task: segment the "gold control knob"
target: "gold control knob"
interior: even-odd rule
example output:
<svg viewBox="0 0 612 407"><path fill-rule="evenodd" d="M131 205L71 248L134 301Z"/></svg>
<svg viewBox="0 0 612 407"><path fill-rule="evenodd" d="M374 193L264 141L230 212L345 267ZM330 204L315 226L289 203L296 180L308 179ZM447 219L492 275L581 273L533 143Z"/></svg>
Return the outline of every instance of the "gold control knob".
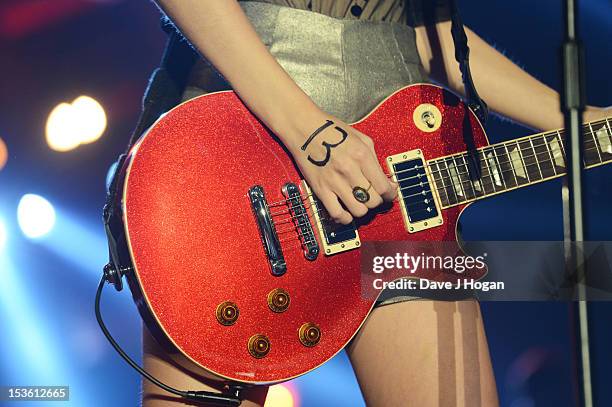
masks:
<svg viewBox="0 0 612 407"><path fill-rule="evenodd" d="M280 313L286 311L290 304L290 297L287 291L282 289L278 288L273 290L269 293L267 298L268 304L270 309L274 312Z"/></svg>
<svg viewBox="0 0 612 407"><path fill-rule="evenodd" d="M239 314L239 310L236 304L230 301L226 301L219 304L216 309L216 317L219 323L226 326L233 325L238 318Z"/></svg>
<svg viewBox="0 0 612 407"><path fill-rule="evenodd" d="M320 342L321 336L321 330L316 324L312 323L304 323L299 330L299 339L301 343L305 346L310 347L314 346Z"/></svg>
<svg viewBox="0 0 612 407"><path fill-rule="evenodd" d="M265 357L269 353L270 349L270 342L268 338L264 335L260 334L255 335L251 336L248 342L248 350L250 354L254 357L259 359Z"/></svg>

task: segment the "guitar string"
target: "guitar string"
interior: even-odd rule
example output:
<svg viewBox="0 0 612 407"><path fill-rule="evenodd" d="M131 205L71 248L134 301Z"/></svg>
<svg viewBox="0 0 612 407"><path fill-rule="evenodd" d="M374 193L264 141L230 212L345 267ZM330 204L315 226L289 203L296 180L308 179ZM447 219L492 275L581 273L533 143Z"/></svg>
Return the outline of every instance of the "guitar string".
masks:
<svg viewBox="0 0 612 407"><path fill-rule="evenodd" d="M307 245L317 240L312 229L306 233L302 233L300 229L300 225L296 223L291 221L297 218L301 218L305 216L308 218L310 225L310 217L306 211L300 214L281 219L279 222L272 222L276 226L286 223L291 222L295 225L293 228L288 228L277 232L278 234L282 234L287 233L291 231L297 232L297 236L299 241L302 246ZM536 145L531 142L532 146L531 150L534 150L534 155L530 156L523 156L526 157L537 157L537 154L548 154L551 159L549 160L552 165L553 161L553 156L550 149L545 153L539 153L535 151ZM468 182L472 182L472 188L476 199L478 197L474 188L472 180L465 180L463 181L460 179L461 184ZM312 207L312 203L307 207L303 205L303 201L301 201L299 206L305 209L309 209ZM488 185L493 186L493 190L495 193L495 183L489 173L489 178L491 178L491 183ZM524 167L526 168L529 166L538 165L541 163L537 162L530 164L526 164L523 162ZM501 164L505 164L510 163L515 161L511 160L501 163L498 158L497 162L501 168ZM295 241L295 237L281 240L278 242L287 242L291 240ZM594 140L593 141L594 147L589 149L585 149L585 151L592 149L599 149ZM422 192L418 193L407 196L403 196L404 199L411 196L422 195ZM323 207L312 212L317 212L320 216L320 214L324 209ZM515 172L513 168L501 171L501 173L511 171ZM544 140L544 143L540 145L537 145L537 147L546 146L547 144L546 140ZM443 188L447 197L450 198L446 190L445 185ZM458 165L459 169L462 165L467 169L467 164ZM329 220L329 218L320 217L321 220ZM458 197L453 186L453 190L456 198ZM426 210L421 210L412 213L415 214ZM517 141L517 145L522 152L522 149ZM479 180L479 181L484 187L486 184ZM468 172L462 173L458 173L461 175L470 173ZM286 200L295 199L299 197L293 197ZM508 157L511 155L507 151L506 156ZM392 208L386 213L393 211L394 208ZM508 189L507 188L504 181L504 189ZM452 178L452 176L442 177L445 178ZM441 188L436 188L439 193ZM438 172L445 171L443 170L438 170ZM540 168L540 174L543 175ZM518 180L515 175L515 180L519 181ZM415 186L411 186L406 188L411 188ZM497 157L501 157L496 153ZM543 177L541 180L547 179ZM516 186L519 186L518 181ZM465 190L462 186L462 188L465 193ZM555 170L555 177L557 174ZM472 199L467 197L466 197L466 199ZM486 190L484 194L487 194ZM280 214L278 213L272 216ZM310 239L314 237L314 240ZM289 213L288 211L284 213ZM528 181L529 184L531 181ZM450 199L446 199L449 200L450 204ZM462 155L459 156L462 157ZM456 200L459 201L459 199Z"/></svg>
<svg viewBox="0 0 612 407"><path fill-rule="evenodd" d="M307 244L312 242L312 240L306 240L306 238L310 239L314 232L303 233L299 230L300 226L293 223L295 226L290 228L284 229L276 233L283 234L292 231L297 232L297 239L301 242L303 237L305 238L303 244ZM289 223L293 219L303 217L307 217L310 225L311 216L307 212L283 219L272 223L276 226ZM321 221L329 220L334 221L327 217L321 217L320 213L324 211L324 208L320 208L316 210L311 210L311 212L317 212ZM473 198L470 198L466 193L465 201L471 200L475 198L485 198L488 192L483 193L485 194L478 196L475 192ZM493 182L489 183L483 183L484 187L488 186L492 187L494 192L500 192L503 190L496 191ZM293 241L297 240L295 235L292 238L282 239L282 242ZM426 209L415 211L411 211L411 215L415 215L422 212L426 211ZM449 205L454 205L450 198L449 194L445 191ZM460 204L461 200L455 191L456 204ZM397 207L393 207L384 213L394 212ZM312 205L311 205L305 208L312 208ZM421 195L421 193L411 195ZM461 181L464 183L470 181ZM439 188L437 192L441 192Z"/></svg>
<svg viewBox="0 0 612 407"><path fill-rule="evenodd" d="M296 225L294 221L296 219L307 217L310 223L311 216L306 212L286 217L272 222L275 227L281 226L285 224L291 224L295 225L286 229L281 229L276 233L283 234L292 231L297 231L299 237L304 236L299 231L300 225ZM321 221L334 221L329 216L322 217L320 212L326 211L324 207L313 209L313 204L309 202L308 207L302 203L297 206L299 206L306 210L310 209L313 214L316 212L318 214ZM415 211L411 211L411 215L416 215L423 212L430 212L427 208ZM408 195L403 195L402 198L406 199L414 196L423 195L422 191L417 193ZM392 207L384 213L389 213L394 211L396 207ZM281 214L290 214L290 212L288 211ZM485 185L495 185L492 181L491 183ZM275 216L281 215L279 212ZM439 188L437 192L441 192ZM398 200L399 197L393 200Z"/></svg>
<svg viewBox="0 0 612 407"><path fill-rule="evenodd" d="M479 181L483 187L482 195L479 196L471 180L459 180L461 184L471 183L473 192L473 197L471 198L467 192L465 195L465 201L466 201L476 198L485 198L490 192L486 191L486 187L490 187L493 193L502 191L509 188L505 184L502 186L495 182L489 173L488 177L491 182L487 182L486 178L483 178ZM293 219L308 216L307 212L287 217L273 222L275 226L286 224L293 221ZM435 186L438 193L444 191L449 205L452 205L451 197L447 190L448 187L444 185L442 188ZM305 236L297 230L301 226L297 225L295 227L282 230L280 233L287 233L291 231L297 231L299 237ZM320 208L315 211L312 210L312 203L304 207L303 202L298 205L305 209L311 209L312 212L316 212L320 215L324 208ZM423 193L431 193L431 191L423 191L409 195L402 195L403 200L414 196L423 195ZM460 193L458 195L454 185L448 185L451 187L456 199L457 203L461 203ZM429 211L426 209L415 211L411 211L412 216L422 212ZM516 187L528 184L532 182L530 179L526 184L520 184L517 182L515 186L511 186L510 188ZM556 173L548 177L543 177L537 181L557 176ZM403 190L415 187L419 185L408 186L399 190ZM332 220L332 219L325 217L320 217L321 220ZM459 172L459 175L467 174L470 172ZM501 172L513 171L512 168ZM391 208L387 213L393 211L395 208ZM462 187L464 193L468 190ZM287 210L284 214L291 214ZM276 217L282 213L276 213ZM533 163L530 165L535 165L538 163ZM463 165L466 169L467 165L463 164ZM289 240L288 238L283 241Z"/></svg>
<svg viewBox="0 0 612 407"><path fill-rule="evenodd" d="M545 142L544 144L533 144L534 148L525 148L519 147L521 154L521 162L528 166L542 164L554 161L550 153L548 152L534 152L535 148L547 146ZM440 169L439 163L446 163L452 159L454 165L455 158L462 158L467 162L464 157L468 157L468 153L460 153L458 154L436 159L432 159L427 162L428 164L420 166L415 166L408 169L397 171L393 174L395 175L414 170L421 169L430 168L430 172L432 174L438 173L447 170L445 169ZM547 159L529 164L524 163L525 159L533 158L537 159L538 155L544 155L542 154L551 156L551 159ZM484 154L491 151L477 150L483 153L479 160L480 163L487 163L487 161L491 159ZM495 152L495 158L504 156L509 157L512 153L499 153ZM597 146L583 149L584 152L596 149L599 150ZM534 151L533 155L523 154L524 150L530 150ZM505 164L515 162L515 159L503 162L497 161L501 164ZM401 180L406 180L419 176L412 176L414 177L404 178ZM437 166L438 170L431 169L433 165ZM565 162L565 156L562 152L562 157Z"/></svg>
<svg viewBox="0 0 612 407"><path fill-rule="evenodd" d="M470 174L467 162L463 164L455 164L457 177L453 177L450 170L448 168L431 172L439 172L446 171L451 175L445 176L441 174L438 179L433 178L435 182L434 187L439 194L443 190L448 199L450 197L446 190L448 187L452 187L455 195L459 195L455 188L456 182L452 178L457 178L463 190L463 184L467 183L471 185L475 195L477 196L476 188L474 186L476 182L469 179L463 180L461 176ZM502 174L502 185L500 185L494 181L495 174L490 171L484 177L476 181L484 187L488 186L493 188L493 192L497 192L496 186L501 187L502 190L508 188L506 185L506 180L503 176L504 173L512 172L516 181L516 186L520 186L529 184L532 182L527 170L527 182L523 184L518 183L518 178L525 178L517 175L513 165L513 168L503 169L503 168L499 168L498 174ZM538 173L542 172L540 162L536 162L529 164L523 162L523 167L526 169L537 165L539 170ZM284 211L270 212L272 217L278 216L284 214L290 214L289 210L282 210ZM281 202L286 202L292 199L302 198L302 200L314 195L311 193L309 194L296 196ZM535 181L539 181L558 175L557 171L553 169L554 175L550 175L549 177L544 177L542 173L540 178ZM402 187L398 190L402 191L417 187L423 185L410 185L405 187ZM515 160L501 161L497 160L499 167L503 164L515 163ZM423 191L409 195L403 195L404 199L420 195L423 195ZM414 178L419 178L423 175L418 175L402 179L401 181L405 181ZM468 169L468 171L463 172L459 170L463 167ZM445 185L445 180L449 180L449 186ZM442 181L442 186L438 186L438 181ZM269 207L278 206L277 204L270 204ZM531 156L523 156L526 158L535 157L535 155ZM488 184L486 181L487 177L491 180ZM549 160L551 165L553 164L553 160ZM388 178L393 178L393 176L387 175ZM483 194L489 194L485 190ZM292 217L286 219L292 219Z"/></svg>
<svg viewBox="0 0 612 407"><path fill-rule="evenodd" d="M564 132L560 131L555 131L544 134L540 134L529 136L525 139L505 141L480 148L476 151L483 153L482 158L478 157L480 162L486 162L487 158L484 154L486 149L493 149L496 147L507 147L508 144L516 143L521 153L522 159L535 157L539 154L547 154L545 153L537 153L534 147L545 147L549 145L545 138L551 136L557 138L561 138ZM589 130L585 130L592 135L594 139L584 139L585 143L589 142L593 144L593 147L583 149L584 152L599 148L595 139L596 135L592 127L601 124L609 125L607 122L608 119L603 119L583 125L583 127L589 126ZM446 157L430 160L431 164L425 164L421 166L416 166L410 169L397 171L395 174L399 174L403 172L418 169L430 168L432 164L438 164L433 161L443 161L452 158L459 158L466 157L467 153L463 152ZM525 149L534 151L534 155L523 155L522 153ZM274 202L269 204L269 207L284 203L288 200ZM533 146L524 148L518 143L523 143L528 142ZM538 139L544 141L542 144L534 144L533 141L538 141ZM445 170L431 170L432 173L440 172ZM612 140L612 136L607 134L608 138ZM563 146L563 142L561 141L562 150L564 151ZM387 175L388 179L393 176ZM512 162L508 160L506 163Z"/></svg>
<svg viewBox="0 0 612 407"><path fill-rule="evenodd" d="M497 154L497 159L489 158L495 161L498 174L503 174L509 172L513 172L514 176L508 180L512 181L515 180L515 186L507 187L506 184L506 177L501 177L502 185L492 182L488 185L497 185L503 189L513 188L517 186L521 186L530 184L536 181L540 181L563 174L559 174L555 168L559 167L554 162L553 156L548 152L542 152L529 156L523 156L522 165L521 167L527 170L527 168L537 166L538 170L533 178L539 178L532 181L528 170L525 174L527 178L518 175L515 166L516 160L512 160L509 153L505 153ZM441 172L445 171L450 174L449 176L439 175L439 180L442 181L442 188L437 187L437 180L434 176L434 181L436 181L436 188L438 191L448 189L444 182L446 180L451 180L448 186L453 187L453 191L455 190L453 176L447 164L445 169L441 169L431 172ZM470 183L473 187L474 181L470 179L465 180L461 180L460 175L469 175L470 173L467 162L457 164L454 160L452 161L456 169L466 168L468 171L462 172L455 170L461 184ZM530 163L525 163L524 158L532 158L543 154L551 156L548 160L537 161ZM549 164L554 173L548 176L544 176L542 172L542 164ZM485 176L492 180L496 175L489 170ZM527 179L526 183L520 184L517 178ZM502 164L511 164L509 168L505 169L501 168ZM500 161L499 158L503 158L504 155L511 160L505 161ZM419 185L410 185L399 190L412 188ZM486 179L481 177L477 182L482 183L482 179ZM439 163L432 163L438 166L440 169ZM594 148L583 150L585 151L594 149ZM563 156L564 164L566 159ZM496 192L495 187L493 192ZM410 178L405 178L405 180Z"/></svg>
<svg viewBox="0 0 612 407"><path fill-rule="evenodd" d="M522 184L518 183L518 178L526 178L514 175L514 185L507 186L512 180L503 179L502 184L494 180L494 175L489 174L477 181L483 188L477 192L476 183L470 179L462 179L461 175L468 175L469 171L463 172L457 171L458 179L462 191L458 191L457 184L454 180L448 186L443 183L442 188L436 183L434 188L439 194L443 191L449 204L451 204L452 198L448 191L450 186L458 204L461 202L461 198L465 195L465 199L468 200L475 198L484 197L492 192L500 192L507 189L527 185L533 182L531 179L527 178L527 182ZM275 225L282 225L302 216L304 214L297 214L275 221ZM403 199L430 194L432 192L424 190L408 195L401 194ZM272 217L283 215L291 215L291 210L287 210L271 213ZM421 186L423 185L411 185L399 189L402 191ZM306 206L302 203L294 206L306 209L311 208L312 204ZM555 170L555 174L547 177L543 176L535 181L544 180L558 175ZM515 172L515 169L502 169L499 173ZM462 185L469 184L472 190L472 194ZM426 209L417 211L413 211L412 215L429 210ZM467 165L463 164L458 166L459 170L462 166L468 169ZM441 177L441 179L451 179L453 175L446 177ZM488 186L493 191L487 191ZM536 164L526 165L528 167ZM468 196L473 194L473 197Z"/></svg>
<svg viewBox="0 0 612 407"><path fill-rule="evenodd" d="M417 169L429 169L429 173L433 175L445 171L450 172L448 169L448 164L446 169L441 169L439 163L447 161L452 158L455 166L462 166L467 168L467 163L458 165L454 163L454 158L462 158L466 157L465 153L461 153L456 155L446 157L438 159L433 159L421 166L416 166L409 169L397 171L393 175L385 174L390 179L395 177L399 174L404 172L413 171ZM532 143L534 148L526 148L529 150L533 150L535 154L529 155L523 155L522 153L525 149L519 146L521 153L521 162L526 169L529 167L536 166L540 167L544 163L548 162L552 164L554 160L550 152L535 152L535 148L547 146L546 142L542 144L538 144ZM537 161L529 164L525 162L525 159L534 158L537 160L538 155L542 155L542 154L551 156L548 160ZM269 204L268 207L270 208L286 204L291 198L274 202ZM452 175L444 176L439 174L440 180L443 181L452 179ZM479 156L479 162L487 164L487 160L492 159L483 155L482 159ZM515 161L511 159L503 162L497 161L498 165L504 164L515 163ZM400 182L415 178L419 178L423 175L416 175L411 177L403 178ZM312 194L302 194L293 198L301 197L304 199L313 195ZM510 153L503 153L499 154L496 152L496 157L510 156ZM500 173L512 171L516 172L513 167L505 170L501 169ZM584 152L596 149L600 149L595 145L594 147L583 149ZM437 170L432 169L433 164L437 166ZM487 153L484 151L479 149L479 152ZM459 173L460 175L470 173L466 172L464 173ZM565 157L563 153L562 157L565 162ZM461 181L465 183L469 181Z"/></svg>

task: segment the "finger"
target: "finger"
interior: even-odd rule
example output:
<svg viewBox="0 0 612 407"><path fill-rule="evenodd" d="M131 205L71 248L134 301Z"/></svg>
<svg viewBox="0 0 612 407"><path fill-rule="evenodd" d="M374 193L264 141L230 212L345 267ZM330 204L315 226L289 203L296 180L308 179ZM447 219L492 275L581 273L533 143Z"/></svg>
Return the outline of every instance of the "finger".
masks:
<svg viewBox="0 0 612 407"><path fill-rule="evenodd" d="M317 196L323 205L325 209L329 215L335 222L344 224L348 224L352 222L353 218L350 213L343 208L338 199L338 196L330 190L326 189L319 194ZM319 217L321 218L325 215L319 211Z"/></svg>
<svg viewBox="0 0 612 407"><path fill-rule="evenodd" d="M350 212L354 217L361 217L365 215L368 211L368 207L362 203L358 202L353 194L352 188L348 182L345 178L340 178L335 182L335 186L332 191L338 196L344 205Z"/></svg>
<svg viewBox="0 0 612 407"><path fill-rule="evenodd" d="M362 168L363 175L371 182L374 190L386 201L392 201L397 195L398 185L391 181L383 171L375 155L370 159L363 163Z"/></svg>

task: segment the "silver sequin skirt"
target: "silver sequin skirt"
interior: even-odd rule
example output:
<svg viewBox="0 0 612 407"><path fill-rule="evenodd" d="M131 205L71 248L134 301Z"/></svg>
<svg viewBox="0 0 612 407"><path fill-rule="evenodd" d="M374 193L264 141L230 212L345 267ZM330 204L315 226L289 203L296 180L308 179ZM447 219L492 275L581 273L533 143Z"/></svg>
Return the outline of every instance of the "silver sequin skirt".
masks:
<svg viewBox="0 0 612 407"><path fill-rule="evenodd" d="M251 2L241 2L241 6L265 45L280 64L308 96L323 110L349 123L356 122L367 114L384 99L398 89L409 84L427 81L417 52L414 28L400 23L339 19L318 13L265 3ZM202 94L230 88L218 72L205 61L199 60L193 69L183 99L186 100ZM414 297L394 296L389 292L383 292L378 305L413 299Z"/></svg>

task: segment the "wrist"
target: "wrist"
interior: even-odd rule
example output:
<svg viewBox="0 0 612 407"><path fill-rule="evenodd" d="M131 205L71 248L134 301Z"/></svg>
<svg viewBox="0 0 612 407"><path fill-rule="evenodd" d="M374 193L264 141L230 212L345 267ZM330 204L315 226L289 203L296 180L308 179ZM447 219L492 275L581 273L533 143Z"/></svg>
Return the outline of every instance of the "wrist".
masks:
<svg viewBox="0 0 612 407"><path fill-rule="evenodd" d="M311 133L323 123L332 117L316 106L310 99L309 102L300 104L298 108L292 109L288 109L284 114L280 115L272 125L271 129L279 138L288 150L293 154L299 150Z"/></svg>

